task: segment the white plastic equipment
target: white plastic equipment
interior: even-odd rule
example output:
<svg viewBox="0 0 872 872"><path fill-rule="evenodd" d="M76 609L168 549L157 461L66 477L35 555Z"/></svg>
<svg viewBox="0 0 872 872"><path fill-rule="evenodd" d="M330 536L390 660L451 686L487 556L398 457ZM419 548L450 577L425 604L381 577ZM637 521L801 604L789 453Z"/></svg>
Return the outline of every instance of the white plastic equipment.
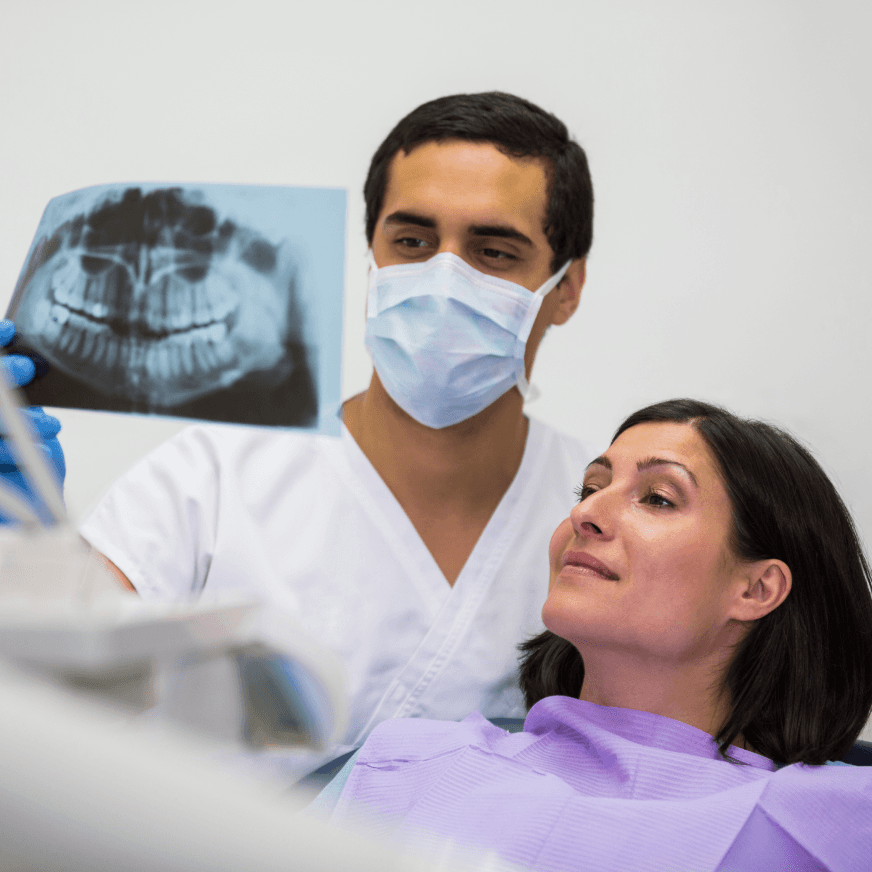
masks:
<svg viewBox="0 0 872 872"><path fill-rule="evenodd" d="M325 748L346 728L342 671L336 657L309 639L286 615L252 602L199 602L181 605L148 603L121 589L100 560L78 536L66 516L57 484L0 366L0 419L24 474L41 504L35 510L14 489L0 481L0 508L21 523L0 531L0 871L153 870L289 870L405 870L433 872L441 866L403 855L391 847L295 814L301 800L289 791L282 800L261 784L217 766L211 757L216 740L259 747L302 746ZM155 705L159 716L139 720L128 715Z"/></svg>

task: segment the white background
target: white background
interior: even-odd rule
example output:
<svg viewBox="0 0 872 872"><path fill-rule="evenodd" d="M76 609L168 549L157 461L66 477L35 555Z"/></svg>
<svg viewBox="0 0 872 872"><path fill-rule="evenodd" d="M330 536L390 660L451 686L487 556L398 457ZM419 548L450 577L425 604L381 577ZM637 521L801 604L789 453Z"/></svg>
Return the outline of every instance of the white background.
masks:
<svg viewBox="0 0 872 872"><path fill-rule="evenodd" d="M602 448L623 416L649 402L680 395L704 398L784 424L811 446L844 494L868 543L872 534L872 478L866 448L872 415L867 386L872 358L868 333L872 302L869 233L872 222L871 3L794 0L690 0L439 2L246 2L0 0L0 303L6 306L43 208L51 197L86 185L134 179L347 186L350 194L344 352L346 396L365 388L371 368L362 343L366 270L361 188L370 156L396 120L421 102L447 93L500 89L523 95L560 116L589 153L596 195L595 238L581 308L569 325L552 331L542 346L533 379L543 391L529 412ZM180 427L174 422L60 410L68 468L66 502L79 517L132 461Z"/></svg>

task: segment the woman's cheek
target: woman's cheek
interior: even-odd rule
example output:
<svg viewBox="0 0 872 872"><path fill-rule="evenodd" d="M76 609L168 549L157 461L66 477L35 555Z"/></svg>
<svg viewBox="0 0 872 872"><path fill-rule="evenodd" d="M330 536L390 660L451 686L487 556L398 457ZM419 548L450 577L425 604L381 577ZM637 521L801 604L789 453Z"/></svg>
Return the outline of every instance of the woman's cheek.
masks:
<svg viewBox="0 0 872 872"><path fill-rule="evenodd" d="M550 541L549 550L549 560L551 571L551 584L562 567L561 561L562 556L574 534L570 518L567 518L557 527Z"/></svg>

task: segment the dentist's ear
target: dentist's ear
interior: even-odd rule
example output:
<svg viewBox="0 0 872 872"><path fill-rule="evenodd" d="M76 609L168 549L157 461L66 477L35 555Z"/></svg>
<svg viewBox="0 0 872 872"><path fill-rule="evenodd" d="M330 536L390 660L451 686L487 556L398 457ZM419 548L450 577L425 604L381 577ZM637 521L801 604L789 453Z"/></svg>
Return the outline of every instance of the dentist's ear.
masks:
<svg viewBox="0 0 872 872"><path fill-rule="evenodd" d="M579 306L581 293L586 277L586 257L573 260L563 278L551 293L556 297L550 322L553 325L558 326L567 322Z"/></svg>
<svg viewBox="0 0 872 872"><path fill-rule="evenodd" d="M792 575L790 569L782 560L768 559L749 564L741 571L742 578L736 588L736 594L729 616L739 621L752 621L761 618L782 604L790 592L792 585Z"/></svg>

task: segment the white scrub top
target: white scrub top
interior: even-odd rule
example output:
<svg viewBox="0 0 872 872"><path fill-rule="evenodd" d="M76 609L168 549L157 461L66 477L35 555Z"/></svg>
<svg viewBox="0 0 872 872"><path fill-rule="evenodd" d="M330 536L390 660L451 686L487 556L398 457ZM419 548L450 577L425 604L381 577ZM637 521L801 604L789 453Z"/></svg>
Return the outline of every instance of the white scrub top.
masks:
<svg viewBox="0 0 872 872"><path fill-rule="evenodd" d="M339 751L360 745L374 726L391 717L421 717L457 720L478 709L486 716L523 717L524 709L517 683L517 643L542 630L540 611L548 590L548 541L559 522L567 516L591 453L583 444L531 419L522 464L452 588L406 515L345 427L339 439L298 432L210 425L190 427L146 457L116 482L81 528L82 535L126 574L144 599L186 599L203 591L218 595L237 592L268 600L290 611L311 634L345 658L350 696L350 724Z"/></svg>

